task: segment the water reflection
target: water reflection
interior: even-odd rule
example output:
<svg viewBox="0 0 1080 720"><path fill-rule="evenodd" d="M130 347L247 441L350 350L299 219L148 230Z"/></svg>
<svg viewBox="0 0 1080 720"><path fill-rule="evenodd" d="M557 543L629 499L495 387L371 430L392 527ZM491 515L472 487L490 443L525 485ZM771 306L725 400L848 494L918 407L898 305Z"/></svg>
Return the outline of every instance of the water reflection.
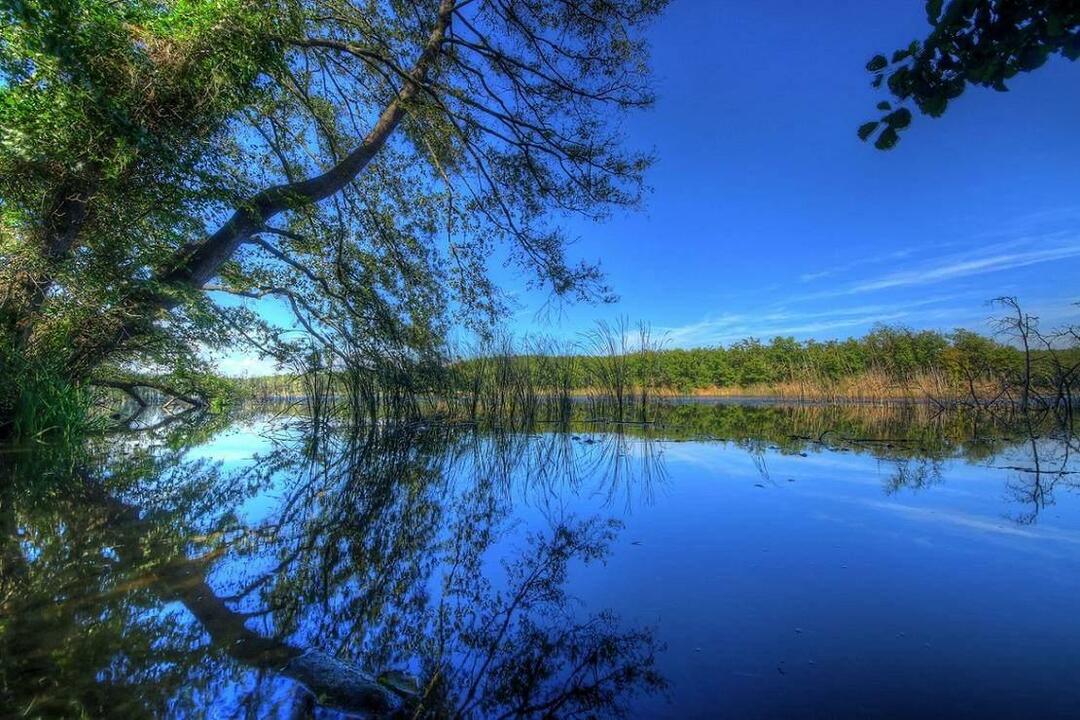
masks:
<svg viewBox="0 0 1080 720"><path fill-rule="evenodd" d="M598 572L620 538L620 518L650 511L674 486L666 456L692 439L748 455L764 490L791 483L789 460L861 457L885 466L882 498L948 487L950 463L964 462L998 472L1013 522L1033 525L1058 491L1074 486L1074 440L1047 423L936 415L923 408L675 406L650 426L576 424L556 431L497 432L424 423L376 426L357 432L313 432L298 418L147 417L83 448L5 452L0 494L0 709L19 717L325 717L337 712L410 717L532 717L606 716L636 709L644 696L667 696L668 680L659 669L660 628L574 601L574 579Z"/></svg>
<svg viewBox="0 0 1080 720"><path fill-rule="evenodd" d="M505 532L510 476L520 469L538 488L553 481L548 464L517 445L517 436L492 440L448 428L381 427L359 436L272 435L252 461L235 463L192 457L200 439L189 434L133 439L103 462L91 454L75 461L68 475L43 484L16 471L4 485L2 590L3 706L25 716L203 716L211 706L259 717L310 713L315 707L425 717L527 716L616 711L636 692L658 691L665 685L654 669L655 644L648 630L624 627L609 613L578 616L563 586L570 566L602 561L618 527L613 521L552 515L548 527L530 533L517 555L501 552L501 573L489 572L486 555ZM550 458L558 455L560 441L549 437L531 445Z"/></svg>

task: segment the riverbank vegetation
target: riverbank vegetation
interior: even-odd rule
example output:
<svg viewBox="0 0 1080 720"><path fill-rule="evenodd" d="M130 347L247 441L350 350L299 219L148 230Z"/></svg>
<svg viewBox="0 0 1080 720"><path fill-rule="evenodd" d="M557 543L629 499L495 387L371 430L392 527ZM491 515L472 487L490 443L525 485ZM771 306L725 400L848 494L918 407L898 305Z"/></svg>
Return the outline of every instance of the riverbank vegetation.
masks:
<svg viewBox="0 0 1080 720"><path fill-rule="evenodd" d="M998 302L1006 311L997 322L997 335L988 336L961 329L950 333L881 326L862 337L838 341L800 341L783 337L764 342L750 338L725 347L690 349L665 348L664 338L645 325L632 326L629 322L600 323L577 343L559 343L551 340L496 338L466 350L409 366L387 366L367 371L354 367L334 369L332 359L313 353L296 374L239 380L240 395L254 400L301 399L317 417L333 408L352 417L435 414L472 420L530 417L566 421L576 406L587 408L590 415L616 421L649 422L658 401L683 396L761 396L792 400L849 403L908 401L977 407L1033 406L1055 409L1071 416L1080 379L1080 348L1075 327L1046 332L1009 297Z"/></svg>
<svg viewBox="0 0 1080 720"><path fill-rule="evenodd" d="M593 221L638 204L650 155L623 144L619 118L652 104L644 30L663 9L665 0L616 0L590 5L419 0L358 4L347 1L29 0L0 7L0 437L39 429L28 424L57 393L85 406L85 390L96 382L125 382L124 376L186 377L209 369L205 351L242 345L284 360L304 355L311 340L348 368L375 359L422 356L440 344L452 322L488 327L503 310L504 296L487 274L492 255L518 269L526 281L565 298L600 302L614 298L596 265L569 257L562 219L577 216ZM287 307L307 333L303 341L270 325L256 310L228 298L271 299Z"/></svg>
<svg viewBox="0 0 1080 720"><path fill-rule="evenodd" d="M645 32L666 0L613 0L585 5L428 0L358 5L347 1L27 0L0 9L0 436L34 437L79 426L102 392L123 393L139 407L152 395L193 406L217 399L208 352L241 346L296 368L297 388L318 413L345 406L350 417L374 417L390 406L416 413L426 406L465 416L543 413L564 417L570 397L584 397L609 416L644 418L655 395L679 393L746 393L843 400L938 397L982 401L1071 403L1076 366L1061 337L1043 345L1017 325L1004 345L971 335L882 331L847 342L746 341L724 349L668 350L644 329L600 327L577 347L485 344L464 354L445 350L450 327L462 327L486 338L506 311L506 297L488 274L492 258L519 269L527 283L565 299L602 302L615 299L597 265L569 257L564 219L596 220L639 205L651 156L622 142L621 117L652 104ZM968 84L993 84L1039 66L1050 54L1075 55L1075 14L1054 9L1052 23L1040 13L1016 26L1034 54L1015 68L1013 35L979 32L984 3L931 4L932 41L870 62L876 84L934 116ZM912 114L885 103L890 113L859 134L889 148ZM941 42L975 32L980 50L960 57L962 74L940 59ZM248 301L274 300L290 312L304 337L268 322ZM247 383L250 395L266 394L274 381Z"/></svg>

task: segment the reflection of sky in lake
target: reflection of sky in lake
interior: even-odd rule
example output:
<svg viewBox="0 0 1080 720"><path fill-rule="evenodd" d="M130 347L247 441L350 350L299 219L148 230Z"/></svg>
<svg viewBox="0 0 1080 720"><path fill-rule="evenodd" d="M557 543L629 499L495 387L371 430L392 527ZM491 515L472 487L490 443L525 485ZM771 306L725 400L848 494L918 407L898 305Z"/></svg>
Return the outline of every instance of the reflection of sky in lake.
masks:
<svg viewBox="0 0 1080 720"><path fill-rule="evenodd" d="M484 436L467 439L453 462L427 458L447 479L441 501L450 507L488 479L495 479L494 504L507 514L479 566L498 591L503 562L530 551L524 537L567 518L614 517L624 524L604 564L572 564L567 586L575 618L611 608L626 627L652 627L665 647L658 668L673 683L668 697L638 697L631 703L635 717L1073 717L1080 704L1080 685L1074 681L1080 652L1080 502L1061 475L1034 517L1024 501L1033 477L1014 468L1031 465L1030 447L1021 444L976 461L954 455L932 459L906 452L906 459L859 447L806 444L801 453L762 444L756 452L734 442L652 441L626 436L541 434L508 442ZM234 548L280 520L298 486L313 482L302 517L310 523L335 510L334 473L319 475L319 462L299 462L267 473L235 506L215 509L235 517ZM214 682L195 691L210 717L239 717L257 694L261 714L285 713L294 701L291 681L246 669L217 652L208 654ZM274 452L300 438L258 423L230 428L185 453L185 463L220 462L224 477L271 469ZM330 616L344 628L354 621L350 601L364 590L363 573L339 583L320 604L306 606L291 639L316 648L327 641L319 622ZM208 573L209 585L224 595L277 569L290 544L217 559ZM203 647L211 642L180 603L159 605ZM455 518L444 515L427 543L448 543ZM432 601L440 599L443 577L438 565L423 582ZM275 631L270 616L255 614L246 626L266 635ZM254 594L233 604L236 611L255 612L266 599ZM397 665L420 673L421 663L405 658ZM1045 441L1038 448L1044 461L1057 451ZM380 529L390 539L398 528Z"/></svg>
<svg viewBox="0 0 1080 720"><path fill-rule="evenodd" d="M666 666L677 684L671 717L725 715L735 717L799 715L1023 717L1034 707L1044 715L1071 716L1079 696L1070 682L1080 638L1075 602L1080 590L1080 553L1076 499L1063 493L1036 526L1020 526L1003 516L1009 509L1002 495L1006 472L952 461L945 463L939 486L884 496L881 489L894 464L853 454L765 455L769 478L764 478L748 453L725 445L679 443L665 452L671 488L654 506L629 518L626 534L641 545L619 547L602 581L595 575L584 581L596 603L614 605L627 616L657 622L669 647Z"/></svg>
<svg viewBox="0 0 1080 720"><path fill-rule="evenodd" d="M1075 499L1065 492L1032 526L1012 521L1003 486L1010 471L955 460L944 462L940 482L926 489L882 493L898 463L849 452L811 451L804 457L767 450L760 457L729 443L667 442L658 445L665 474L656 487L636 487L642 441L631 439L622 455L625 487L613 493L583 477L576 488L513 488L515 528L504 543L511 547L525 527L542 527L552 514L619 516L626 524L607 566L575 572L571 590L585 606L614 608L626 621L655 625L668 648L661 665L674 683L671 702L653 701L641 708L643 715L748 717L809 712L814 708L884 717L906 714L1024 715L1029 707L1065 713L1080 696L1065 690L1072 673L1070 661L1080 646L1080 621L1074 620L1080 589L1080 530ZM254 435L229 435L206 449L207 455L232 461L257 444ZM251 508L273 506L271 496L247 503ZM591 448L576 441L577 456ZM491 562L506 548L497 545Z"/></svg>

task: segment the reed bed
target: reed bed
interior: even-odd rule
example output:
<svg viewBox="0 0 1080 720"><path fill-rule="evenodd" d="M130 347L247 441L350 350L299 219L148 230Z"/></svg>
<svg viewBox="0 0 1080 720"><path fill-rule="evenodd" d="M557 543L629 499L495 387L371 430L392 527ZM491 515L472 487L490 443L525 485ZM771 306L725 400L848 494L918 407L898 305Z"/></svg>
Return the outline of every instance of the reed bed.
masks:
<svg viewBox="0 0 1080 720"><path fill-rule="evenodd" d="M498 336L424 358L406 356L372 362L366 358L312 349L296 362L292 376L245 380L249 399L301 402L313 418L329 417L351 422L427 418L506 425L539 422L568 422L583 406L590 419L621 423L654 422L657 409L676 397L765 397L788 401L846 404L924 403L936 407L961 405L1003 411L1012 405L1051 409L1072 424L1080 364L1080 347L1057 347L1021 316L1013 331L1026 333L1025 349L961 331L951 335L881 327L863 339L819 344L779 338L766 344L751 340L727 347L701 350L668 349L646 324L633 325L624 318L611 323L600 322L574 342Z"/></svg>

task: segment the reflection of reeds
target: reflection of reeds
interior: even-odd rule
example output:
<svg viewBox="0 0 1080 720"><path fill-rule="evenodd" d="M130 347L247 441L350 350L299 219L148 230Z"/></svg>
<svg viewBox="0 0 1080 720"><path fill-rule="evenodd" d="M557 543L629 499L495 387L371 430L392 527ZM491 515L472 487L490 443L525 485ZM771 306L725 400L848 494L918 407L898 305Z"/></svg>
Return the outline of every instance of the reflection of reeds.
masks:
<svg viewBox="0 0 1080 720"><path fill-rule="evenodd" d="M1020 313L1007 327L1025 342L1023 351L962 330L953 335L882 328L862 339L824 343L778 338L766 344L751 339L725 348L668 351L646 324L634 326L626 319L598 323L574 344L534 338L516 339L504 335L483 339L468 349L425 357L408 353L384 354L356 350L312 351L301 357L291 383L271 378L248 382L251 398L301 397L315 418L335 416L356 423L392 419L433 417L518 427L537 422L570 422L576 401L585 401L593 418L614 422L654 422L658 407L674 397L743 396L835 404L924 403L938 409L957 405L1004 413L1026 408L1052 408L1062 423L1072 427L1080 358L1075 337L1043 336L1032 319Z"/></svg>
<svg viewBox="0 0 1080 720"><path fill-rule="evenodd" d="M655 339L648 324L640 322L635 331L623 316L613 324L601 321L584 334L584 386L581 390L592 406L595 416L617 421L636 420L644 422L648 420L650 409L660 396L659 354L664 343Z"/></svg>
<svg viewBox="0 0 1080 720"><path fill-rule="evenodd" d="M765 481L770 480L767 460L771 454L847 453L872 457L894 468L884 487L887 492L918 490L939 483L944 462L955 458L1016 472L1008 491L1030 506L1031 522L1041 507L1052 502L1052 486L1073 480L1075 437L1062 435L1053 413L994 413L965 406L943 409L926 403L852 404L762 403L754 405L698 402L654 406L649 424L595 420L591 404L579 401L565 420L514 425L482 422L380 421L362 433L366 445L379 438L379 458L349 458L350 463L363 461L369 478L375 463L424 448L435 449L440 474L462 479L463 487L494 486L502 500L521 499L556 516L561 510L565 491L598 499L608 505L649 503L668 478L663 454L668 442L722 441L752 454ZM303 422L312 467L324 472L337 466L341 440L352 436L328 427L325 432Z"/></svg>

